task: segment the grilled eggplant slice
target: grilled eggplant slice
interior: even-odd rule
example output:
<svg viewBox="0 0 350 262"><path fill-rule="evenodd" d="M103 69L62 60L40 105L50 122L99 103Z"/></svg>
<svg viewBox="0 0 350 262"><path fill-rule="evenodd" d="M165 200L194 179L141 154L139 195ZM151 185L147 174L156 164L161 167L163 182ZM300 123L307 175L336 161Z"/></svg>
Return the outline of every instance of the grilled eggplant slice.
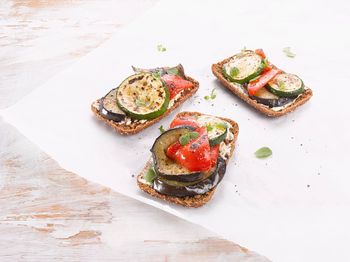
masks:
<svg viewBox="0 0 350 262"><path fill-rule="evenodd" d="M178 66L172 67L161 67L149 69L138 68L133 66L132 67L135 73L150 73L154 74L158 76L163 76L161 75L168 74L177 75L184 79L186 79L183 66L180 64L176 65Z"/></svg>
<svg viewBox="0 0 350 262"><path fill-rule="evenodd" d="M251 97L251 98L262 104L269 106L270 108L274 107L278 107L283 106L293 101L293 99L289 98L279 97L276 95L270 92L264 87L260 89Z"/></svg>
<svg viewBox="0 0 350 262"><path fill-rule="evenodd" d="M178 164L167 156L166 153L167 148L172 144L178 141L181 136L194 130L194 128L189 126L180 126L166 131L157 138L154 143L151 149L155 170L158 176L168 180L178 181L185 182L191 182L196 181L205 177L206 173L204 172L194 172L190 171L186 168Z"/></svg>
<svg viewBox="0 0 350 262"><path fill-rule="evenodd" d="M126 116L125 112L122 111L117 104L116 96L117 88L111 90L102 100L100 104L100 108L99 108L101 115L107 119L117 122L124 120Z"/></svg>
<svg viewBox="0 0 350 262"><path fill-rule="evenodd" d="M224 159L219 156L217 162L216 167L212 171L210 176L194 182L189 182L189 183L169 181L160 177L156 178L153 183L153 188L161 194L179 197L194 196L200 194L204 194L212 189L219 184L223 177L226 171L226 163Z"/></svg>
<svg viewBox="0 0 350 262"><path fill-rule="evenodd" d="M135 119L143 119L150 120L160 116L167 110L170 99L168 87L158 78L149 73L139 73L129 77L123 81L117 90L117 100L118 106L132 118Z"/></svg>

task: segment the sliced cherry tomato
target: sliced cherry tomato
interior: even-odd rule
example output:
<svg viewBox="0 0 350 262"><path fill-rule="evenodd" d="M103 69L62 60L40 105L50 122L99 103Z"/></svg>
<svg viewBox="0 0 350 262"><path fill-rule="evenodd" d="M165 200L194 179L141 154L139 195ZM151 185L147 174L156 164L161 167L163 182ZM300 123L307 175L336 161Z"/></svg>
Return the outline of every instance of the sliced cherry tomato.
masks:
<svg viewBox="0 0 350 262"><path fill-rule="evenodd" d="M178 117L173 120L170 125L170 128L173 128L179 126L190 126L196 128L194 129L198 129L199 127L199 125L194 117L186 116L181 116L183 117Z"/></svg>
<svg viewBox="0 0 350 262"><path fill-rule="evenodd" d="M256 80L249 83L247 88L248 90L249 95L254 95L257 91L263 87L270 81L279 73L281 72L281 70L276 68L272 68L272 69L264 73Z"/></svg>
<svg viewBox="0 0 350 262"><path fill-rule="evenodd" d="M212 164L210 148L208 136L207 132L206 127L202 127L197 130L199 133L199 137L191 141L186 145L179 148L175 155L175 161L186 168L191 171L205 171L210 169Z"/></svg>
<svg viewBox="0 0 350 262"><path fill-rule="evenodd" d="M211 162L211 166L214 167L216 165L219 154L219 144L210 148Z"/></svg>
<svg viewBox="0 0 350 262"><path fill-rule="evenodd" d="M256 49L255 52L257 54L263 58L264 60L266 57L266 56L263 50L264 49Z"/></svg>
<svg viewBox="0 0 350 262"><path fill-rule="evenodd" d="M177 75L166 74L161 77L164 82L165 82L169 89L170 95L170 99L174 98L175 96L183 90L192 88L193 87L193 83L184 79Z"/></svg>

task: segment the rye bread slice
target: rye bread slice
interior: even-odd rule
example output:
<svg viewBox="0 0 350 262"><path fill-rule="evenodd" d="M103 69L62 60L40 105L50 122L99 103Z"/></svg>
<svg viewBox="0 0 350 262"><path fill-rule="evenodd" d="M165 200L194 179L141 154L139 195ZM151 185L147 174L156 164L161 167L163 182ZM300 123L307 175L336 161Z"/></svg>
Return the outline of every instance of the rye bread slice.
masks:
<svg viewBox="0 0 350 262"><path fill-rule="evenodd" d="M212 197L215 191L216 187L204 194L187 197L178 197L161 194L154 190L151 185L145 183L141 181L143 177L151 166L152 164L152 158L146 164L146 165L137 177L137 183L140 189L154 197L173 203L187 207L192 207L196 208L202 206L208 202ZM233 134L233 139L229 142L231 145L231 149L230 154L226 160L227 165L229 160L233 155L233 153L239 130L238 124L234 121L230 119L219 117L217 117L231 124L233 126L230 130ZM196 112L181 112L175 117L184 116L197 116L203 114Z"/></svg>
<svg viewBox="0 0 350 262"><path fill-rule="evenodd" d="M284 115L293 111L297 108L305 103L311 98L313 94L311 88L306 88L305 91L294 100L293 103L282 109L278 111L273 110L267 106L260 103L249 97L247 93L243 91L240 85L229 81L224 76L222 71L223 65L233 58L233 56L222 61L212 65L212 73L216 76L223 86L224 86L237 96L254 108L260 112L270 117L278 117Z"/></svg>
<svg viewBox="0 0 350 262"><path fill-rule="evenodd" d="M194 84L193 88L184 90L180 98L175 101L172 107L168 109L165 113L155 119L149 120L145 122L139 121L132 121L131 123L123 122L116 122L112 120L107 119L100 114L100 105L102 98L95 101L91 104L91 109L97 118L113 128L117 132L122 135L132 135L137 133L156 123L162 119L167 116L174 110L182 104L188 99L196 93L199 87L199 82L194 79L190 77L186 76L186 79Z"/></svg>

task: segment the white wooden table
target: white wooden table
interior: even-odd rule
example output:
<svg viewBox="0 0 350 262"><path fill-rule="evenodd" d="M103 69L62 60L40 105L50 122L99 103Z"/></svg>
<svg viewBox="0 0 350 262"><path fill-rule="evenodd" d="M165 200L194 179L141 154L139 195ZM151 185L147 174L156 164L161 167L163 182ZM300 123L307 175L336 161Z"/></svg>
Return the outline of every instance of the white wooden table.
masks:
<svg viewBox="0 0 350 262"><path fill-rule="evenodd" d="M0 120L0 261L149 261L268 261L267 259L224 239L201 227L190 223L157 209L121 195L101 186L89 182L60 168L56 162L50 158L24 137L14 128ZM8 107L54 75L74 62L109 38L119 27L135 18L154 5L156 0L115 1L111 0L1 0L0 5L0 108Z"/></svg>

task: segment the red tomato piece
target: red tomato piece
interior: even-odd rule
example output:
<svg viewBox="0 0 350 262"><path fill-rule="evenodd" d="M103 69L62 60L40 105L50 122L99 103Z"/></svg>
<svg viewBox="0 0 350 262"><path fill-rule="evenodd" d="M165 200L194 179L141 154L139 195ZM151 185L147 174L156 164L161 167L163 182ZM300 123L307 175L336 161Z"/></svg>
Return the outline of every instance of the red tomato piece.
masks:
<svg viewBox="0 0 350 262"><path fill-rule="evenodd" d="M264 49L256 49L255 52L257 54L263 58L264 60L266 57L266 56L263 50Z"/></svg>
<svg viewBox="0 0 350 262"><path fill-rule="evenodd" d="M268 65L263 69L262 74L263 74L271 70L272 68L272 66L269 62Z"/></svg>
<svg viewBox="0 0 350 262"><path fill-rule="evenodd" d="M166 74L161 77L164 82L165 82L169 89L170 95L170 99L174 98L175 96L183 90L192 88L193 87L193 83L189 81L184 79L177 75Z"/></svg>
<svg viewBox="0 0 350 262"><path fill-rule="evenodd" d="M281 70L276 68L270 68L272 69L268 71L263 73L258 79L249 83L247 88L248 90L249 95L254 95L257 91L263 87L270 81L279 73L281 72Z"/></svg>
<svg viewBox="0 0 350 262"><path fill-rule="evenodd" d="M214 146L210 148L211 162L211 166L214 167L216 165L219 154L219 145L215 145L217 146Z"/></svg>
<svg viewBox="0 0 350 262"><path fill-rule="evenodd" d="M175 160L175 157L177 152L182 146L178 141L168 147L167 152L166 150L166 155L170 158L174 160Z"/></svg>
<svg viewBox="0 0 350 262"><path fill-rule="evenodd" d="M212 165L211 155L209 141L207 131L205 126L197 130L199 133L199 137L191 141L186 145L179 148L175 155L175 161L186 168L191 171L206 171L210 169Z"/></svg>
<svg viewBox="0 0 350 262"><path fill-rule="evenodd" d="M200 128L195 118L194 117L186 116L181 116L183 117L178 117L173 120L170 125L170 128L173 128L179 126L190 126L195 128L196 129Z"/></svg>

